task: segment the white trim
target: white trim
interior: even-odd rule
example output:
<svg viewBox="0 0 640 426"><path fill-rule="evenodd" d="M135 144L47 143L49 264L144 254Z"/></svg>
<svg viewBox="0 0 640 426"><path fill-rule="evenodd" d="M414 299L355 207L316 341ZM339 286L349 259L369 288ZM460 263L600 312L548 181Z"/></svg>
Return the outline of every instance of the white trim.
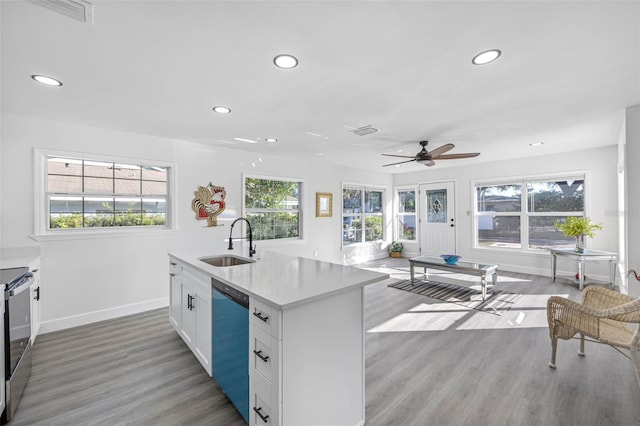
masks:
<svg viewBox="0 0 640 426"><path fill-rule="evenodd" d="M584 170L533 175L513 176L504 178L471 180L470 185L472 232L472 242L471 249L476 250L496 252L537 254L547 252L543 249L529 247L529 228L528 219L532 216L578 216L577 212L546 212L540 213L528 212L528 198L526 184L532 182L548 181L574 177L583 179L584 195L583 215L588 218L589 205L588 207L590 187L588 171ZM479 234L477 218L481 216L492 216L497 214L501 216L517 217L521 219L520 248L489 247L479 246L478 238ZM477 207L476 190L477 186L494 186L504 184L520 184L521 207L519 212L478 212Z"/></svg>
<svg viewBox="0 0 640 426"><path fill-rule="evenodd" d="M307 189L304 179L300 178L284 177L264 175L257 175L242 173L241 176L241 195L242 199L241 204L241 217L246 217L246 211L247 211L245 202L246 198L246 179L258 179L280 181L291 182L295 182L299 184L300 190L298 204L299 202L298 209L280 210L284 212L297 211L299 215L298 219L299 223L299 236L295 238L286 238L276 239L258 240L261 244L278 243L285 241L289 242L304 241L305 233L305 222L306 218L304 212L305 212L304 203L306 200L305 193ZM245 240L242 240L242 244L244 244ZM242 225L244 228L244 223Z"/></svg>
<svg viewBox="0 0 640 426"><path fill-rule="evenodd" d="M177 210L176 205L177 193L177 166L174 162L150 159L122 157L115 155L108 155L74 152L41 148L33 148L34 178L34 214L33 233L30 237L37 241L67 240L115 237L157 235L174 231L177 227ZM149 166L165 167L170 169L167 178L167 191L166 216L167 222L165 226L141 227L87 228L63 230L62 229L50 230L46 223L49 216L48 206L45 202L45 197L47 185L46 164L46 158L51 155L56 156L87 159L100 161L119 162L129 164L142 164Z"/></svg>
<svg viewBox="0 0 640 426"><path fill-rule="evenodd" d="M350 183L341 180L341 188L340 193L341 197L340 212L341 223L340 224L340 230L341 252L352 247L368 246L387 241L388 219L388 187L383 185L362 184ZM383 193L381 215L383 219L382 223L383 229L383 234L381 239L374 241L361 241L346 245L344 243L344 192L345 186L351 189L357 189L362 191L371 190L379 191ZM356 214L348 214L345 216L353 216L360 215L363 219L363 237L365 237L364 218L367 216L378 216L374 213L367 213L363 211ZM393 219L393 205L390 212ZM391 234L393 238L394 233L392 226ZM362 201L364 204L364 193Z"/></svg>
<svg viewBox="0 0 640 426"><path fill-rule="evenodd" d="M146 228L140 227L128 227L126 232L120 228L116 230L107 229L106 231L94 230L83 232L63 232L57 233L57 231L52 231L45 234L34 234L29 237L38 242L53 241L78 240L106 238L150 237L172 235L176 234L177 229L170 229L166 227L150 227ZM139 230L134 230L134 228Z"/></svg>
<svg viewBox="0 0 640 426"><path fill-rule="evenodd" d="M419 244L418 233L418 222L420 218L418 210L419 186L412 185L393 186L392 217L392 240L410 244ZM409 215L413 214L415 218L415 239L413 240L400 239L397 230L397 220L401 214L399 211L399 201L398 192L408 192L413 190L414 194L415 209L414 213L403 213L403 215Z"/></svg>
<svg viewBox="0 0 640 426"><path fill-rule="evenodd" d="M136 314L169 306L169 296L132 304L69 316L57 319L45 321L41 322L41 327L38 335L89 324L101 321L113 319L129 315Z"/></svg>

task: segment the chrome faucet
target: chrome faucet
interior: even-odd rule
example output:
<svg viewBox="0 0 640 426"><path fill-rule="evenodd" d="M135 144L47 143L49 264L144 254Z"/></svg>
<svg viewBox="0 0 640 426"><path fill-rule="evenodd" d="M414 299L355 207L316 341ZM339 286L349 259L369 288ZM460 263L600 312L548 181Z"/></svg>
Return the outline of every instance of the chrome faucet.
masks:
<svg viewBox="0 0 640 426"><path fill-rule="evenodd" d="M246 222L248 226L249 230L249 257L252 257L256 252L254 244L253 246L252 237L252 230L250 222L245 218L244 217L240 217L236 219L235 219L231 225L229 239L229 243L228 250L233 250L233 243L232 234L234 225L239 221L242 220Z"/></svg>

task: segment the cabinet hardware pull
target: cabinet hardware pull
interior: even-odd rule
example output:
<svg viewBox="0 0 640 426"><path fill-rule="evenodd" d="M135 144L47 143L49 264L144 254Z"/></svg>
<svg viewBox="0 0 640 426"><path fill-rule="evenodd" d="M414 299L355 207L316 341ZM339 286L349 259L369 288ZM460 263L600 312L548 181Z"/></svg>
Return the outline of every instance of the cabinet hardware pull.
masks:
<svg viewBox="0 0 640 426"><path fill-rule="evenodd" d="M40 270L36 268L37 269L35 269L30 272L35 273L36 273Z"/></svg>
<svg viewBox="0 0 640 426"><path fill-rule="evenodd" d="M193 310L193 296L189 294L188 293L187 303L187 307L189 310Z"/></svg>
<svg viewBox="0 0 640 426"><path fill-rule="evenodd" d="M254 317L255 316L264 322L266 322L270 319L269 318L268 316L263 316L261 312L253 312Z"/></svg>
<svg viewBox="0 0 640 426"><path fill-rule="evenodd" d="M175 275L177 274L173 273L168 274L172 277L177 276Z"/></svg>
<svg viewBox="0 0 640 426"><path fill-rule="evenodd" d="M260 358L263 362L267 363L269 358L269 356L262 355L262 350L256 351L257 350L253 350L253 353Z"/></svg>
<svg viewBox="0 0 640 426"><path fill-rule="evenodd" d="M37 287L35 290L35 295L33 299L37 301L41 300L40 299L40 287Z"/></svg>
<svg viewBox="0 0 640 426"><path fill-rule="evenodd" d="M171 267L172 266L176 266L178 264L175 262L170 262Z"/></svg>
<svg viewBox="0 0 640 426"><path fill-rule="evenodd" d="M266 415L266 416L261 413L262 407L257 407L259 408L253 407L253 411L263 420L263 422L267 423L269 418L269 415Z"/></svg>

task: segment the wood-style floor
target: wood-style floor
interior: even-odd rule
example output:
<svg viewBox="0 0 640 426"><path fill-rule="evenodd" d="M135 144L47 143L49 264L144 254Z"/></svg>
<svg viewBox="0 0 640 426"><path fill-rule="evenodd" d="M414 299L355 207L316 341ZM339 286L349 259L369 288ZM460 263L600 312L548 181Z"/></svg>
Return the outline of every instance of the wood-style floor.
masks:
<svg viewBox="0 0 640 426"><path fill-rule="evenodd" d="M635 380L630 361L607 346L586 343L587 357L577 357L578 341L559 341L556 371L548 367L550 348L545 310L546 300L550 294L562 294L578 301L579 293L575 282L560 279L554 284L549 278L522 274L500 273L498 287L510 293L511 309L498 312L480 312L388 287L388 281L368 286L365 291L366 357L366 425L640 425L640 388ZM39 336L33 349L34 370L11 425L243 425L242 418L207 374L169 324L167 308L146 313ZM396 278L408 277L407 261L389 259L362 265L390 273Z"/></svg>

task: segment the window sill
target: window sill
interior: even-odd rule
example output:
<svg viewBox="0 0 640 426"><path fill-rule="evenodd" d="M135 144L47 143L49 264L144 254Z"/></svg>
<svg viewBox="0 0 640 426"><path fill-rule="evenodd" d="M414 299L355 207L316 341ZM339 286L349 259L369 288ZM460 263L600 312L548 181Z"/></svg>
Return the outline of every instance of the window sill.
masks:
<svg viewBox="0 0 640 426"><path fill-rule="evenodd" d="M516 255L528 255L526 256L535 255L548 255L549 253L547 249L541 248L536 249L526 248L518 248L496 247L479 247L477 246L472 249L481 252L491 252L498 253L496 252L505 253Z"/></svg>
<svg viewBox="0 0 640 426"><path fill-rule="evenodd" d="M162 228L162 229L109 230L75 231L49 232L30 235L32 239L39 242L75 240L96 239L105 238L142 237L150 237L167 235L171 235L175 233L175 229Z"/></svg>

